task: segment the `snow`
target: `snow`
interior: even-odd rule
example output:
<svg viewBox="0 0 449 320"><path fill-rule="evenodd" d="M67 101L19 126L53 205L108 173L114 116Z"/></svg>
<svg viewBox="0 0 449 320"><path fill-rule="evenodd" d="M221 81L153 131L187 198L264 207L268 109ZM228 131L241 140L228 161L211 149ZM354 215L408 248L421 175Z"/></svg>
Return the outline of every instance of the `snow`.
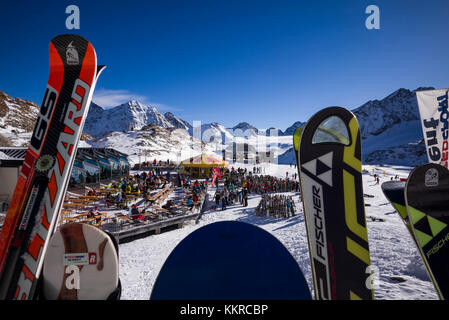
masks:
<svg viewBox="0 0 449 320"><path fill-rule="evenodd" d="M234 220L246 222L259 226L272 234L283 243L297 261L305 276L310 288L313 288L304 218L302 214L302 205L298 194L290 193L295 201L298 215L285 219L266 218L255 216L255 209L261 197L257 195L250 195L247 208L240 205L228 206L227 210L206 211L199 223L191 222L185 224L183 228L137 240L125 244L121 244L119 248L120 266L120 277L122 284L122 300L144 300L149 299L153 285L162 266L169 255L179 242L196 229L213 222ZM383 300L396 300L411 299L428 300L437 298L434 288L427 275L418 252L406 228L396 212L383 195L380 185L396 175L400 177L407 177L412 167L363 165L363 169L368 173L363 173L364 193L375 196L371 198L365 198L365 203L370 204L366 208L366 217L384 218L385 222L373 221L367 218L367 224L372 266L375 283L375 298ZM262 164L264 173L283 178L288 171L290 176L296 172L295 166L270 164ZM373 172L380 175L380 184L376 184L372 176ZM253 165L233 164L234 168L245 167L252 170ZM210 189L208 193L213 194L214 189Z"/></svg>
<svg viewBox="0 0 449 320"><path fill-rule="evenodd" d="M18 130L15 127L7 126L4 128L0 128L0 135L2 135L9 141L13 142L14 147L15 146L27 146L29 143L31 139L32 132L22 132Z"/></svg>

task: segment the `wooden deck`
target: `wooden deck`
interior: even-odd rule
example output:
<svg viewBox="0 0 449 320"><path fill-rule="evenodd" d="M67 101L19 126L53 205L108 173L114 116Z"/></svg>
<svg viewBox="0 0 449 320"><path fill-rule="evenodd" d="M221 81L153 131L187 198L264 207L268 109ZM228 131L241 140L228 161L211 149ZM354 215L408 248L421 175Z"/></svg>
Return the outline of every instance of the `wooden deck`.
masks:
<svg viewBox="0 0 449 320"><path fill-rule="evenodd" d="M208 198L207 193L206 195L202 200L200 206L192 212L187 212L183 214L178 214L171 217L167 217L153 221L148 220L144 222L137 220L132 220L125 216L122 217L124 223L116 224L110 223L99 226L99 228L109 233L114 236L118 243L125 243L154 234L159 234L163 232L180 228L187 222L193 220L197 223L201 216Z"/></svg>
<svg viewBox="0 0 449 320"><path fill-rule="evenodd" d="M101 229L109 233L114 236L118 243L123 243L128 242L154 234L159 234L163 232L175 229L181 228L185 222L196 219L200 213L198 212L185 215L182 215L154 222L135 222L126 226L122 225L107 224L100 226Z"/></svg>

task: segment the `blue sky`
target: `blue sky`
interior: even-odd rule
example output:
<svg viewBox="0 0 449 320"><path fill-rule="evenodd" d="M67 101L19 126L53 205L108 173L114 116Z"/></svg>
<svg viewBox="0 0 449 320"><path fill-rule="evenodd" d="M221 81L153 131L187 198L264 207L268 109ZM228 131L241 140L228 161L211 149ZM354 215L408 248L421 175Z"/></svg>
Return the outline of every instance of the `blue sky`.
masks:
<svg viewBox="0 0 449 320"><path fill-rule="evenodd" d="M40 105L48 75L48 43L55 35L63 33L77 33L91 41L96 49L99 63L108 66L98 82L94 100L104 106L117 104L133 99L158 106L161 111L171 111L187 121L218 122L230 127L244 120L259 128L275 127L284 130L295 121L307 121L310 116L324 107L338 105L353 109L372 99L381 99L399 88L415 89L421 86L448 87L449 61L449 0L434 0L312 1L217 0L149 1L20 1L3 2L0 14L0 89L13 96L33 100ZM67 30L65 8L73 3L80 8L80 30ZM367 30L365 8L372 3L380 8L380 30Z"/></svg>

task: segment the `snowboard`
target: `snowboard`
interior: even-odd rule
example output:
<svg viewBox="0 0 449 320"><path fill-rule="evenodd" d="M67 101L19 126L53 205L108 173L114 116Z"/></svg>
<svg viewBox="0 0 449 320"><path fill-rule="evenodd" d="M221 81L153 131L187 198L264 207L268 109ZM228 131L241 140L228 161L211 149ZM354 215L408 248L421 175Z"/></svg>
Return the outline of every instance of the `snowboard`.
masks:
<svg viewBox="0 0 449 320"><path fill-rule="evenodd" d="M355 116L349 111L340 107L329 107L318 112L307 122L300 139L298 155L303 203L316 300L374 299L371 270L367 228L364 205L361 169L361 141L359 127Z"/></svg>
<svg viewBox="0 0 449 320"><path fill-rule="evenodd" d="M0 299L33 299L42 268L42 261L50 238L55 228L65 192L67 188L79 141L97 80L104 67L97 67L97 60L94 48L87 40L77 35L59 35L51 40L49 48L50 71L48 82L32 136L0 235Z"/></svg>
<svg viewBox="0 0 449 320"><path fill-rule="evenodd" d="M419 251L428 271L430 277L441 300L449 298L449 197L449 170L438 164L430 163L416 168L411 172L405 187L405 201L407 209L409 222L412 231L416 239Z"/></svg>
<svg viewBox="0 0 449 320"><path fill-rule="evenodd" d="M93 226L79 223L69 223L58 228L50 240L47 252L44 260L42 276L42 287L40 291L43 299L48 300L107 300L112 294L116 294L119 283L119 275L118 254L113 241L105 232Z"/></svg>
<svg viewBox="0 0 449 320"><path fill-rule="evenodd" d="M151 295L151 300L311 300L311 295L306 281L298 264L281 242L265 230L247 223L235 221L223 221L214 223L201 227L190 234L176 246L165 262L156 280Z"/></svg>

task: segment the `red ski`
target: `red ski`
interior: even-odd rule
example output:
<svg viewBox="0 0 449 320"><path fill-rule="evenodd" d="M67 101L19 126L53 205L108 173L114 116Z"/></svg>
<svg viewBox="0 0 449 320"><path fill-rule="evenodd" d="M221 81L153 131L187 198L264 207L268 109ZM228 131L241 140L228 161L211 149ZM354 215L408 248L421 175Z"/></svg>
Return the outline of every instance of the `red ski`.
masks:
<svg viewBox="0 0 449 320"><path fill-rule="evenodd" d="M52 40L49 47L50 67L49 79L31 140L0 235L0 299L33 299L42 268L42 263L50 236L55 230L64 195L67 188L78 145L97 80L104 67L97 67L97 58L93 46L83 37L76 35L59 35Z"/></svg>

